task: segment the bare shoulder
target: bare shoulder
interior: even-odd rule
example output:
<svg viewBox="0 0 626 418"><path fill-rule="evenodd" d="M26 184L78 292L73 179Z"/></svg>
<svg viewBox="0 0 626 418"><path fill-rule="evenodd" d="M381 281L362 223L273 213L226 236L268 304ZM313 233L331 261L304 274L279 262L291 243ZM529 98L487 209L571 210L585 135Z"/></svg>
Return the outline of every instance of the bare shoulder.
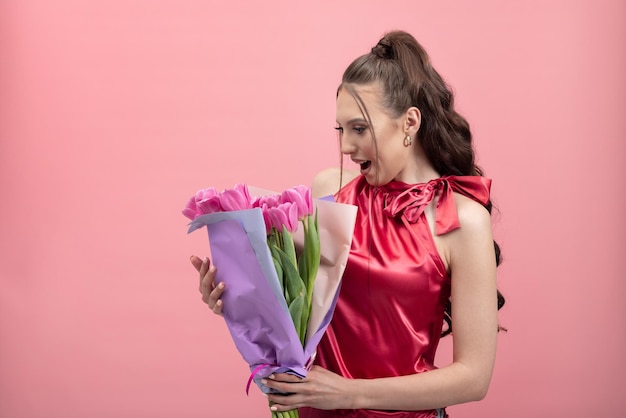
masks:
<svg viewBox="0 0 626 418"><path fill-rule="evenodd" d="M320 172L314 177L312 185L312 194L315 198L327 196L335 194L340 188L359 175L359 171L347 170L342 170L339 168L328 168Z"/></svg>
<svg viewBox="0 0 626 418"><path fill-rule="evenodd" d="M454 193L454 197L457 209L458 216L462 229L474 233L483 230L491 231L491 215L483 205L469 198L458 193Z"/></svg>
<svg viewBox="0 0 626 418"><path fill-rule="evenodd" d="M472 251L490 251L493 247L492 241L491 218L490 214L484 206L468 197L455 192L453 193L460 227L444 235L434 235L435 242L438 250L447 267L451 267L453 261L465 258L470 259L475 258L477 254L471 254ZM434 225L434 218L431 223ZM433 226L433 234L435 233Z"/></svg>
<svg viewBox="0 0 626 418"><path fill-rule="evenodd" d="M454 193L460 227L448 234L445 241L450 270L457 283L464 278L473 282L477 277L492 278L495 274L495 260L491 216L484 206L468 197Z"/></svg>

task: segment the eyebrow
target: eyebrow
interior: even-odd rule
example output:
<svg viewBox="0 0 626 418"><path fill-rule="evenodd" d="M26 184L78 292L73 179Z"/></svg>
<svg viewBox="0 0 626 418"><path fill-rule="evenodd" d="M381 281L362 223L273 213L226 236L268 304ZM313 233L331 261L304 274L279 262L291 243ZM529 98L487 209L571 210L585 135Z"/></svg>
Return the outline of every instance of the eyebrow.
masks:
<svg viewBox="0 0 626 418"><path fill-rule="evenodd" d="M368 124L368 123L365 119L361 118L354 118L347 121L346 125L348 125L356 123L363 123ZM341 125L341 123L337 121L337 124Z"/></svg>

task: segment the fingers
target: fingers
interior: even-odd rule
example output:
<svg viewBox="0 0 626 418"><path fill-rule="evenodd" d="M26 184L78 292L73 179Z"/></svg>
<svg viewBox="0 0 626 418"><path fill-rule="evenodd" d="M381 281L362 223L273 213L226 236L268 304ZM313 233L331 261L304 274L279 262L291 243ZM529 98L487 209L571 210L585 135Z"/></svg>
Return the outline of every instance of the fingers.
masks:
<svg viewBox="0 0 626 418"><path fill-rule="evenodd" d="M289 373L274 373L267 378L274 381L285 382L294 383L298 383L302 382L303 378L300 377Z"/></svg>
<svg viewBox="0 0 626 418"><path fill-rule="evenodd" d="M278 373L270 375L266 378L261 380L261 383L266 386L279 392L270 394L269 395L271 400L278 403L284 404L285 397L288 397L292 401L295 399L294 394L300 391L299 389L303 387L301 383L305 381L301 378L287 373Z"/></svg>
<svg viewBox="0 0 626 418"><path fill-rule="evenodd" d="M190 260L193 266L198 270L199 276L199 290L202 295L202 299L215 314L221 315L223 304L221 300L221 297L225 288L224 283L217 283L215 279L216 273L216 268L207 257L201 259L196 256L191 256Z"/></svg>
<svg viewBox="0 0 626 418"><path fill-rule="evenodd" d="M194 255L193 254L190 258L190 261L196 270L199 272L203 262L203 260L198 257Z"/></svg>
<svg viewBox="0 0 626 418"><path fill-rule="evenodd" d="M210 261L206 256L201 262L199 270L199 290L203 296L203 300L206 303L205 297L208 298L208 295L212 289L213 285L215 269L214 266L211 266Z"/></svg>
<svg viewBox="0 0 626 418"><path fill-rule="evenodd" d="M283 413L282 417L290 417L287 412L288 411L298 407L303 397L296 392L296 388L301 385L294 385L294 383L301 383L304 379L287 373L276 373L271 375L266 379L262 379L262 383L268 387L279 391L279 393L272 393L267 395L272 405L270 409L274 412Z"/></svg>
<svg viewBox="0 0 626 418"><path fill-rule="evenodd" d="M278 404L279 403L275 403L269 408L273 412L273 416L275 416L278 418L289 418L298 417L297 412L298 405L290 405L290 406ZM297 414L294 415L294 410Z"/></svg>
<svg viewBox="0 0 626 418"><path fill-rule="evenodd" d="M289 411L302 406L305 406L305 398L302 394L291 393L286 395L274 394L269 394L268 397L271 406L270 408L272 411L281 412ZM288 417L290 415L285 415Z"/></svg>
<svg viewBox="0 0 626 418"><path fill-rule="evenodd" d="M209 295L207 303L210 309L212 309L215 314L220 315L222 314L222 309L223 303L221 299L220 299L222 294L224 290L224 283L219 283Z"/></svg>

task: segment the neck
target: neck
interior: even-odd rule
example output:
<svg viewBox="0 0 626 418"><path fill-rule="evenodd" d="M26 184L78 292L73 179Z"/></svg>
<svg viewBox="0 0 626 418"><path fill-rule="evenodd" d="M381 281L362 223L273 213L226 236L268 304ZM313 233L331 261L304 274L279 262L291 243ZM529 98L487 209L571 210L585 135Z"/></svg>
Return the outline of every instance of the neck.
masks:
<svg viewBox="0 0 626 418"><path fill-rule="evenodd" d="M413 144L414 150L413 157L407 163L405 169L400 172L394 179L394 180L403 182L409 184L413 184L426 183L431 180L441 177L441 176L434 168L426 156L418 142Z"/></svg>

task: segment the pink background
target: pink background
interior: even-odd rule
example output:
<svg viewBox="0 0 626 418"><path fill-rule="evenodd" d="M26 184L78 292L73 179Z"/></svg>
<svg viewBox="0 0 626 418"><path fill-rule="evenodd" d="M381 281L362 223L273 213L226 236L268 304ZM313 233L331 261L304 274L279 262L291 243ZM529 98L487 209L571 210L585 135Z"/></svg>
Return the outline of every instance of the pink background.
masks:
<svg viewBox="0 0 626 418"><path fill-rule="evenodd" d="M383 32L396 28L409 30L427 47L435 64L457 92L459 107L472 124L480 163L494 180L493 197L500 210L494 230L506 259L499 271L499 286L509 299L500 320L510 331L500 335L497 365L489 394L483 402L449 408L454 417L618 416L626 407L623 388L625 335L624 170L626 123L626 3L622 1L498 1L429 2L423 1L223 2L200 0L155 1L5 0L0 7L0 417L265 417L265 400L255 388L247 398L244 391L248 373L222 323L201 303L189 254L207 254L206 236L201 232L186 236L186 220L179 214L187 198L199 188L245 182L272 190L309 182L318 170L338 164L334 119L334 93L346 64L372 46ZM451 338L443 343L439 363L449 361Z"/></svg>

